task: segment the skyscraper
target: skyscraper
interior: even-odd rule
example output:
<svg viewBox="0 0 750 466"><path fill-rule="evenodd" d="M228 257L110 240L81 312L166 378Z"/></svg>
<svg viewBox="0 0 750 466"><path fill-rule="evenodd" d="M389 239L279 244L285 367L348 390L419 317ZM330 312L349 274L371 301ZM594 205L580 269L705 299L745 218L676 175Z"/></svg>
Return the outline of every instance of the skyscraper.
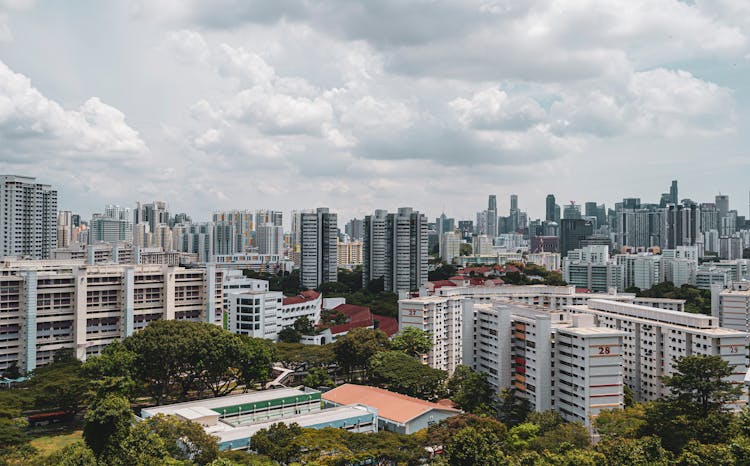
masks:
<svg viewBox="0 0 750 466"><path fill-rule="evenodd" d="M715 205L719 212L719 219L723 218L727 216L729 211L729 196L720 194L715 197Z"/></svg>
<svg viewBox="0 0 750 466"><path fill-rule="evenodd" d="M510 197L510 213L517 212L518 210L518 195L516 194L511 194Z"/></svg>
<svg viewBox="0 0 750 466"><path fill-rule="evenodd" d="M363 286L367 286L372 281L383 277L385 290L394 292L416 290L427 281L427 257L428 241L427 220L424 215L409 208L399 208L397 213L388 214L385 210L376 210L374 215L365 216L364 225L363 250Z"/></svg>
<svg viewBox="0 0 750 466"><path fill-rule="evenodd" d="M300 213L300 240L301 253L300 268L300 283L302 287L311 289L316 288L322 283L337 281L337 241L338 237L337 224L337 214L329 212L329 208L318 208L315 213Z"/></svg>
<svg viewBox="0 0 750 466"><path fill-rule="evenodd" d="M487 235L491 238L498 236L498 214L496 200L496 195L492 194L494 195L489 195L488 203L487 218Z"/></svg>
<svg viewBox="0 0 750 466"><path fill-rule="evenodd" d="M593 234L593 226L590 220L565 218L561 220L560 229L560 233L559 250L562 257L566 257L569 250L580 249L582 240Z"/></svg>
<svg viewBox="0 0 750 466"><path fill-rule="evenodd" d="M669 195L670 193L671 203L676 205L679 201L678 196L678 187L677 180L672 180Z"/></svg>
<svg viewBox="0 0 750 466"><path fill-rule="evenodd" d="M555 211L556 201L554 194L548 194L546 198L545 220L548 222L556 221L555 215Z"/></svg>
<svg viewBox="0 0 750 466"><path fill-rule="evenodd" d="M28 256L38 259L50 259L51 250L57 246L57 192L49 185L37 183L34 177L3 175L0 178L0 256Z"/></svg>

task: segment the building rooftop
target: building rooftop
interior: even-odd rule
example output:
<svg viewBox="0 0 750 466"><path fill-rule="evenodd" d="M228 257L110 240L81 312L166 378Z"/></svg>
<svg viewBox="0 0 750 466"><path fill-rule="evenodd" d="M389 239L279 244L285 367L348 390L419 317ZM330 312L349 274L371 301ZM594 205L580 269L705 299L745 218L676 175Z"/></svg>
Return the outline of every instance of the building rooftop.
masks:
<svg viewBox="0 0 750 466"><path fill-rule="evenodd" d="M281 422L287 424L295 423L302 427L311 427L326 423L348 420L362 416L369 416L374 414L364 406L341 406L315 412L282 419L278 419L236 427L232 427L225 424L218 429L210 433L219 437L219 443L235 440L245 439L250 437L260 430ZM229 427L224 430L223 426Z"/></svg>
<svg viewBox="0 0 750 466"><path fill-rule="evenodd" d="M307 291L302 291L299 295L291 297L284 298L282 305L288 305L299 304L310 301L314 301L320 297L320 293L312 290L305 290Z"/></svg>
<svg viewBox="0 0 750 466"><path fill-rule="evenodd" d="M218 413L217 409L233 406L294 396L308 396L313 393L317 393L317 391L305 391L293 388L280 388L282 389L267 390L242 394L225 396L167 405L145 408L141 409L151 415L162 414L176 414L178 410L187 409L194 409L213 410Z"/></svg>
<svg viewBox="0 0 750 466"><path fill-rule="evenodd" d="M326 392L322 395L323 399L340 405L362 404L377 409L379 417L403 424L419 416L432 410L439 410L460 413L460 410L440 405L375 387L350 384L345 384Z"/></svg>

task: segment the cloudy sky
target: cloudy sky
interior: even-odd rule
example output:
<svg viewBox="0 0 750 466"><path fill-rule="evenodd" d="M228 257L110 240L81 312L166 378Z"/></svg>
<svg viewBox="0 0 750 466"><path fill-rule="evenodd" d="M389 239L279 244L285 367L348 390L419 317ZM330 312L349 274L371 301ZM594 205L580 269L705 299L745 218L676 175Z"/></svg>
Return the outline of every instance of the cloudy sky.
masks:
<svg viewBox="0 0 750 466"><path fill-rule="evenodd" d="M488 193L497 194L500 212L507 212L510 193L518 193L521 207L535 217L543 215L545 195L552 191L561 202L593 200L609 204L631 195L656 202L674 177L679 180L681 196L707 202L720 191L729 194L734 208L747 215L750 179L750 3L746 0L575 0L379 1L233 0L61 1L0 0L0 173L29 174L60 188L60 207L89 215L107 203L131 205L137 200L166 199L173 211L185 211L202 220L217 208L309 208L326 204L346 219L377 209L411 205L434 217L444 210L450 216L471 218L486 205Z"/></svg>

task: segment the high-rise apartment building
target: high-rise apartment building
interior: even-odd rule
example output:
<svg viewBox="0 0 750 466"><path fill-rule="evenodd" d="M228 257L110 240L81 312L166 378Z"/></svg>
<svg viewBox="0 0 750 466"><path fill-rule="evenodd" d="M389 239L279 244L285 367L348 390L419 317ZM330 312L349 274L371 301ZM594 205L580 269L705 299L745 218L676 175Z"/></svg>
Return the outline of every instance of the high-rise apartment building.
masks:
<svg viewBox="0 0 750 466"><path fill-rule="evenodd" d="M569 307L571 311L595 315L597 325L625 332L626 336L623 340L624 381L633 391L637 401L651 401L670 395L670 389L663 384L664 377L675 375L678 360L682 357L693 355L708 355L719 356L734 368L729 379L735 385L742 386L748 363L747 342L748 334L743 331L720 327L716 317L680 312L606 300L592 299L586 305ZM744 388L740 403L745 404L747 400L747 392Z"/></svg>
<svg viewBox="0 0 750 466"><path fill-rule="evenodd" d="M364 231L363 224L363 220L354 218L350 220L345 226L345 232L349 237L351 241L362 240Z"/></svg>
<svg viewBox="0 0 750 466"><path fill-rule="evenodd" d="M72 212L68 211L59 211L57 215L57 247L62 248L69 247L73 240L73 233L75 228L73 225Z"/></svg>
<svg viewBox="0 0 750 466"><path fill-rule="evenodd" d="M441 258L444 262L451 263L455 257L460 256L460 247L461 243L459 235L454 232L450 231L442 234L440 239L441 243L440 248Z"/></svg>
<svg viewBox="0 0 750 466"><path fill-rule="evenodd" d="M463 306L470 305L469 301L461 297L430 296L418 298L399 300L399 331L412 326L428 332L433 344L432 348L428 354L424 356L423 362L431 367L447 371L450 375L462 361L462 320Z"/></svg>
<svg viewBox="0 0 750 466"><path fill-rule="evenodd" d="M131 217L130 209L110 204L105 207L105 213L94 213L90 223L90 230L89 234L92 241L97 242L116 242L120 241L133 242L133 226L130 219Z"/></svg>
<svg viewBox="0 0 750 466"><path fill-rule="evenodd" d="M318 208L315 213L300 213L300 252L301 256L300 265L300 283L302 287L311 289L316 288L322 283L337 281L337 242L338 238L337 223L337 214L329 212L329 208Z"/></svg>
<svg viewBox="0 0 750 466"><path fill-rule="evenodd" d="M504 300L495 300L491 302L463 306L463 364L488 374L488 380L495 389L514 388L514 395L527 400L532 410L539 412L555 409L566 420L580 422L588 426L601 411L607 409L623 409L623 381L622 346L623 332L595 326L592 316L561 311L552 311L538 307L519 304Z"/></svg>
<svg viewBox="0 0 750 466"><path fill-rule="evenodd" d="M256 230L259 225L269 224L279 226L283 226L283 213L280 211L266 209L262 209L256 211L254 222Z"/></svg>
<svg viewBox="0 0 750 466"><path fill-rule="evenodd" d="M277 255L282 253L283 249L283 226L269 223L257 225L255 242L260 254L270 254Z"/></svg>
<svg viewBox="0 0 750 466"><path fill-rule="evenodd" d="M137 228L139 225L144 224L148 225L148 232L152 233L156 231L158 226L162 224L169 224L169 213L167 203L164 201L154 201L150 203L145 203L137 202L135 210L133 212L133 228ZM134 230L134 237L136 234ZM150 247L152 244L148 244Z"/></svg>
<svg viewBox="0 0 750 466"><path fill-rule="evenodd" d="M34 177L8 175L0 175L0 256L27 256L38 259L46 259L50 257L51 250L57 246L57 192L49 185L37 183Z"/></svg>
<svg viewBox="0 0 750 466"><path fill-rule="evenodd" d="M363 286L367 286L370 281L383 277L385 290L394 292L416 290L427 281L428 232L426 216L408 207L398 209L397 213L388 214L385 210L376 210L374 214L366 217L364 223L363 254Z"/></svg>
<svg viewBox="0 0 750 466"><path fill-rule="evenodd" d="M223 225L226 234L232 235L222 239L227 244L221 249L229 252L216 252L216 254L224 254L243 253L248 251L253 244L253 237L257 223L254 222L254 215L252 211L247 209L243 210L234 209L234 210L215 211L212 216L212 221L217 225ZM273 221L273 215L269 213L268 217ZM267 213L269 211L258 211Z"/></svg>

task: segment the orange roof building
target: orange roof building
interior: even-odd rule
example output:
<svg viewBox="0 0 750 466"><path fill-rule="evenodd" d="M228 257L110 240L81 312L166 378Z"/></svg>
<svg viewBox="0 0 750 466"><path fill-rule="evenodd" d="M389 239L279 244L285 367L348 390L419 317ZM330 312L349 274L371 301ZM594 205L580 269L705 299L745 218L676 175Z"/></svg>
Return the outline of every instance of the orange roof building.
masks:
<svg viewBox="0 0 750 466"><path fill-rule="evenodd" d="M330 407L343 406L354 404L360 404L377 410L378 418L378 428L404 434L411 434L443 420L461 413L458 409L422 400L375 387L351 384L345 384L324 393L322 397L325 404Z"/></svg>

